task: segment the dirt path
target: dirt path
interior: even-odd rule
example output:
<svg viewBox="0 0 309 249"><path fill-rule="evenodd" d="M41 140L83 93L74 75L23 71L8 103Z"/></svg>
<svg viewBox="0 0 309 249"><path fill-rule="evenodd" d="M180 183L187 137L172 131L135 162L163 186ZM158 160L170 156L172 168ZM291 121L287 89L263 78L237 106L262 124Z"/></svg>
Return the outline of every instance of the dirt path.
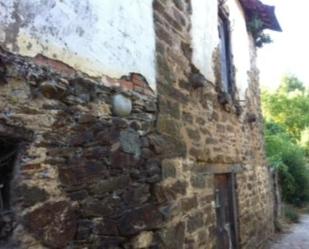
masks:
<svg viewBox="0 0 309 249"><path fill-rule="evenodd" d="M309 249L309 215L303 215L299 224L297 224L291 228L291 230L289 233L285 234L275 243L274 243L270 249Z"/></svg>

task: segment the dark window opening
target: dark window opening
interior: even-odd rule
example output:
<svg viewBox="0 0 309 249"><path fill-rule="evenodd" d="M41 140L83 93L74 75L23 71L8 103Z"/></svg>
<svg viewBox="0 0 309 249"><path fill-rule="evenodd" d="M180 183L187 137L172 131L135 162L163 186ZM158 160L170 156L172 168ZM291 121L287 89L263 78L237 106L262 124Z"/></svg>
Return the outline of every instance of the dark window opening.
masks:
<svg viewBox="0 0 309 249"><path fill-rule="evenodd" d="M220 11L219 14L219 32L221 56L220 60L221 62L221 80L224 92L232 94L233 89L232 82L232 78L231 76L232 72L231 49L230 36L229 21L227 15Z"/></svg>
<svg viewBox="0 0 309 249"><path fill-rule="evenodd" d="M17 148L17 144L5 138L0 138L0 212L10 210L10 185L13 175L14 164L16 156Z"/></svg>

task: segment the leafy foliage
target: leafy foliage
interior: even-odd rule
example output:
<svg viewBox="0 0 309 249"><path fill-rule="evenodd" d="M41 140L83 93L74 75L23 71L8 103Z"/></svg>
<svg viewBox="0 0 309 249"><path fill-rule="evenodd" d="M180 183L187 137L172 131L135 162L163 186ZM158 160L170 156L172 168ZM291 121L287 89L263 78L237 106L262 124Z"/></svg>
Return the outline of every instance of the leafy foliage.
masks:
<svg viewBox="0 0 309 249"><path fill-rule="evenodd" d="M305 88L303 84L296 76L292 75L288 76L287 75L283 77L282 82L279 87L278 91L284 94L296 91L297 90L303 93L304 91L305 93Z"/></svg>
<svg viewBox="0 0 309 249"><path fill-rule="evenodd" d="M265 44L271 43L272 41L271 37L263 32L263 23L259 16L258 15L254 15L250 18L252 19L247 23L247 26L250 32L251 32L255 42L256 47L261 48Z"/></svg>
<svg viewBox="0 0 309 249"><path fill-rule="evenodd" d="M308 112L309 108L309 96L304 87L302 83L293 76L284 78L282 83L276 93L263 92L262 98L264 114L266 118L270 118L275 122L281 125L292 134L295 138L300 139L302 131L309 127L309 116Z"/></svg>
<svg viewBox="0 0 309 249"><path fill-rule="evenodd" d="M292 204L299 205L309 200L309 178L308 157L306 156L309 150L305 145L309 143L304 143L305 147L300 144L301 136L305 130L309 127L309 97L306 93L306 89L303 85L295 76L284 78L277 92L271 93L264 91L262 95L263 105L263 110L266 124L265 129L266 149L268 160L271 166L277 169L279 173L283 197L284 201Z"/></svg>

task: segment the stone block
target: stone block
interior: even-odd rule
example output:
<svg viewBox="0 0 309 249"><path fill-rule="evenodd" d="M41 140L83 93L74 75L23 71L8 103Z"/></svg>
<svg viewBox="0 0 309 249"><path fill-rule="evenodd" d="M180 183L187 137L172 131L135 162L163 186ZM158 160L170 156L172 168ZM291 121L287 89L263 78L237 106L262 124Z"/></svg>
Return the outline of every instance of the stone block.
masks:
<svg viewBox="0 0 309 249"><path fill-rule="evenodd" d="M103 163L94 161L84 160L80 159L82 160L79 162L75 162L75 164L70 167L60 167L58 168L58 172L61 183L67 186L70 186L79 185L95 181L102 178L107 172L106 171L107 167Z"/></svg>
<svg viewBox="0 0 309 249"><path fill-rule="evenodd" d="M103 195L108 192L112 192L118 189L122 189L128 187L128 186L130 183L130 177L126 175L122 175L122 176L110 178L103 180L101 180L97 182L90 187L90 193L95 195L99 196Z"/></svg>
<svg viewBox="0 0 309 249"><path fill-rule="evenodd" d="M176 170L178 162L174 161L176 160L168 159L164 159L162 162L162 177L163 179L170 178L174 178L176 177L177 169Z"/></svg>
<svg viewBox="0 0 309 249"><path fill-rule="evenodd" d="M76 216L69 202L63 201L59 201L57 202L50 202L46 203L39 207L31 211L24 216L23 221L24 225L28 231L36 237L36 239L40 241L45 245L51 248L64 248L74 239L77 224L76 220Z"/></svg>
<svg viewBox="0 0 309 249"><path fill-rule="evenodd" d="M69 145L74 146L81 146L92 141L93 141L94 137L92 132L90 131L84 131L77 134L72 135L68 140Z"/></svg>
<svg viewBox="0 0 309 249"><path fill-rule="evenodd" d="M135 130L131 129L126 129L128 130L121 131L120 134L120 139L119 139L121 146L122 150L127 153L132 154L133 154L136 159L138 159L141 155L141 147L142 145L141 140L139 134Z"/></svg>
<svg viewBox="0 0 309 249"><path fill-rule="evenodd" d="M122 197L125 203L130 207L138 206L143 204L147 202L147 201L151 199L150 187L149 184L134 184L134 186L130 186L123 194Z"/></svg>
<svg viewBox="0 0 309 249"><path fill-rule="evenodd" d="M39 89L43 96L47 97L45 98L56 99L60 99L65 97L67 89L66 90L67 86L66 85L56 81L45 81L41 83Z"/></svg>
<svg viewBox="0 0 309 249"><path fill-rule="evenodd" d="M191 197L187 197L182 199L181 202L181 206L184 213L185 211L185 213L193 209L196 209L198 206L197 197L195 196Z"/></svg>
<svg viewBox="0 0 309 249"><path fill-rule="evenodd" d="M180 137L180 130L181 126L179 122L175 119L172 118L168 115L160 115L157 122L157 128L160 133L163 133L173 137Z"/></svg>
<svg viewBox="0 0 309 249"><path fill-rule="evenodd" d="M189 138L190 138L195 142L200 140L201 139L201 135L198 129L197 128L195 129L187 128L186 130Z"/></svg>
<svg viewBox="0 0 309 249"><path fill-rule="evenodd" d="M79 240L87 240L93 233L94 227L94 223L90 220L82 219L84 220L79 220L77 224L76 239Z"/></svg>
<svg viewBox="0 0 309 249"><path fill-rule="evenodd" d="M143 230L148 230L157 229L161 227L163 223L163 216L158 209L157 206L150 204L146 205L146 206L125 212L119 221L119 230L121 235L126 236L134 235L138 233Z"/></svg>
<svg viewBox="0 0 309 249"><path fill-rule="evenodd" d="M81 210L82 216L86 218L99 217L110 217L119 216L124 209L125 209L120 198L113 198L113 196L108 196L101 200L90 197L89 198L82 201L80 205L81 205Z"/></svg>
<svg viewBox="0 0 309 249"><path fill-rule="evenodd" d="M196 174L198 175L192 175L190 180L191 182L192 187L202 189L206 187L206 184L205 175L201 174Z"/></svg>
<svg viewBox="0 0 309 249"><path fill-rule="evenodd" d="M159 202L165 202L169 201L174 200L179 196L185 195L187 191L187 182L178 180L178 181L168 185L156 185L154 189L154 193L156 197Z"/></svg>
<svg viewBox="0 0 309 249"><path fill-rule="evenodd" d="M165 205L160 207L160 211L163 216L164 216L165 220L169 220L180 215L181 211L181 206L179 202L173 202L173 201Z"/></svg>
<svg viewBox="0 0 309 249"><path fill-rule="evenodd" d="M184 122L191 124L193 124L193 117L191 113L189 112L183 112L182 114L182 118Z"/></svg>
<svg viewBox="0 0 309 249"><path fill-rule="evenodd" d="M187 221L187 229L190 234L198 229L203 227L204 223L203 218L203 214L200 212L198 212L190 216L189 217Z"/></svg>
<svg viewBox="0 0 309 249"><path fill-rule="evenodd" d="M104 128L98 132L95 137L95 140L98 141L99 144L103 145L107 145L107 146L111 145L119 140L120 133L118 129L112 128Z"/></svg>
<svg viewBox="0 0 309 249"><path fill-rule="evenodd" d="M203 149L196 147L192 147L191 149L190 147L189 154L196 160L202 162L207 162L209 159L211 155L210 156L210 151L209 149L201 148Z"/></svg>
<svg viewBox="0 0 309 249"><path fill-rule="evenodd" d="M119 234L118 229L117 222L111 219L107 218L102 218L104 219L99 219L95 221L95 225L94 232L96 234L103 235L116 236Z"/></svg>
<svg viewBox="0 0 309 249"><path fill-rule="evenodd" d="M125 171L131 168L134 168L138 166L139 160L136 158L131 154L125 153L119 150L117 150L111 154L111 166L116 169L120 169Z"/></svg>
<svg viewBox="0 0 309 249"><path fill-rule="evenodd" d="M159 135L153 134L149 136L150 146L150 148L154 150L156 153L160 155L160 157L168 158L177 157L177 156L181 157L185 156L187 151L187 147L185 142L182 137L178 137L176 138L171 136L165 135Z"/></svg>
<svg viewBox="0 0 309 249"><path fill-rule="evenodd" d="M180 222L175 225L164 229L158 233L160 240L163 246L163 248L174 249L182 249L184 248L185 234L185 226L183 222Z"/></svg>
<svg viewBox="0 0 309 249"><path fill-rule="evenodd" d="M163 114L169 115L178 120L180 119L180 104L178 102L171 100L166 99L162 99L160 102L159 108L160 110L160 115L165 115Z"/></svg>
<svg viewBox="0 0 309 249"><path fill-rule="evenodd" d="M29 207L34 205L37 203L43 202L47 200L49 197L49 195L44 189L33 186L31 187L26 185L22 185L16 189L16 195L22 198L22 205L25 207Z"/></svg>
<svg viewBox="0 0 309 249"><path fill-rule="evenodd" d="M153 232L143 232L133 238L131 241L133 248L139 249L146 248L150 248L151 245L153 240Z"/></svg>

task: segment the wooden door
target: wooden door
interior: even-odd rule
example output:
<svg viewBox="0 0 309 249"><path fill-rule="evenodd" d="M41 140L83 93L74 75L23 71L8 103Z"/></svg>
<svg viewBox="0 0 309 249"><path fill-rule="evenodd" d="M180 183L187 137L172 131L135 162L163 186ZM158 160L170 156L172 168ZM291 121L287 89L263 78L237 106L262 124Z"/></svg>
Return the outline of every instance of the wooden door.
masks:
<svg viewBox="0 0 309 249"><path fill-rule="evenodd" d="M217 249L238 249L238 240L237 219L235 189L235 183L233 174L216 174L215 177L215 184L216 206L217 228Z"/></svg>

